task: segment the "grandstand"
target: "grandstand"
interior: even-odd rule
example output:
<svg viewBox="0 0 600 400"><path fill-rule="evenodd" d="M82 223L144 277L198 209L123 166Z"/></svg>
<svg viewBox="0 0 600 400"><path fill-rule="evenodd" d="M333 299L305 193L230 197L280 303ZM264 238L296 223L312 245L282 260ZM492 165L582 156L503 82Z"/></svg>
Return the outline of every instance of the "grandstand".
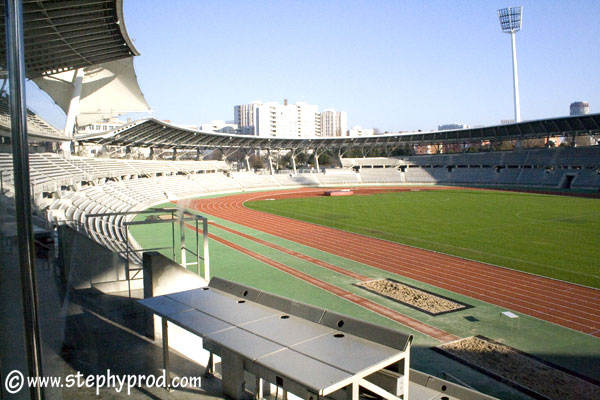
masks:
<svg viewBox="0 0 600 400"><path fill-rule="evenodd" d="M62 133L30 109L27 109L27 129L32 139L45 140L69 140ZM0 97L0 135L5 136L10 136L11 122L10 111L6 94L2 94Z"/></svg>
<svg viewBox="0 0 600 400"><path fill-rule="evenodd" d="M501 152L449 154L418 156L407 156L396 158L342 158L342 165L360 172L363 183L426 183L503 186L515 186L549 188L575 188L596 191L600 190L600 146L589 147L564 147Z"/></svg>
<svg viewBox="0 0 600 400"><path fill-rule="evenodd" d="M209 194L304 186L355 186L363 184L442 184L537 187L541 189L570 187L598 191L600 187L600 146L585 148L566 147L506 152L420 156L407 156L399 158L343 158L341 169L326 169L324 173L301 173L257 174L250 172L233 172L225 161L187 161L127 160L75 157L68 159L49 153L34 153L30 154L31 180L37 206L42 210L47 209L49 220L55 223L66 223L87 234L98 243L122 255L126 244L122 215L88 218L87 214L120 213L144 209L153 204L168 201ZM0 154L0 166L9 171L12 159L10 154ZM8 173L3 176L4 187L11 193L12 175Z"/></svg>

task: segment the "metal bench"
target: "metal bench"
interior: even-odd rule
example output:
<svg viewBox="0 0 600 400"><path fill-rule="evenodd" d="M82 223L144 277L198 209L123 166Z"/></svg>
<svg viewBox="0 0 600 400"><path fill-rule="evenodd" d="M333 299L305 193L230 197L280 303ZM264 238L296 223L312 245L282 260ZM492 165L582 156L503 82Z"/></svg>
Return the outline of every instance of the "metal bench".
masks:
<svg viewBox="0 0 600 400"><path fill-rule="evenodd" d="M208 287L140 300L140 304L162 318L164 367L169 377L168 321L202 338L204 348L221 357L223 394L235 399L241 398L244 392L244 370L257 377L257 397L261 397L262 379L308 400L331 395L341 390L346 389L344 398L358 400L360 386L387 399L408 398L410 351L412 336L317 307L301 303L253 288L214 277Z"/></svg>

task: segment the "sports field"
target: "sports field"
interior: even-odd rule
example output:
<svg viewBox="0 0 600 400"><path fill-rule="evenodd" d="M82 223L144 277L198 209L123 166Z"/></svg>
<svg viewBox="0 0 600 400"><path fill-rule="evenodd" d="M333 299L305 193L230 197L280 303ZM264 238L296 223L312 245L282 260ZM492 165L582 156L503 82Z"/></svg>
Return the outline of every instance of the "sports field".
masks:
<svg viewBox="0 0 600 400"><path fill-rule="evenodd" d="M597 241L600 236L600 200L585 198L538 194L483 190L414 191L334 197L325 196L245 202L245 207L410 245L593 287L600 288L600 248Z"/></svg>
<svg viewBox="0 0 600 400"><path fill-rule="evenodd" d="M410 243L422 248L426 234L431 243L455 230L466 236L468 228L495 231L497 244L530 240L525 234L543 213L535 213L524 207L511 213L519 217L497 225L498 218L509 212L502 209L516 207L515 198L525 203L537 201L531 208L548 207L556 212L550 220L582 218L581 214L560 214L554 201L566 201L572 211L598 203L591 200L502 192L458 190L439 187L415 188L378 188L364 187L351 197L324 197L322 188L306 188L278 191L262 191L209 196L165 203L154 208L175 207L209 217L210 254L211 274L368 321L412 333L415 337L412 362L415 368L439 376L446 371L479 389L500 398L529 399L525 395L431 350L439 344L474 335L482 335L593 379L600 380L597 365L599 354L600 321L597 310L600 305L596 290L581 287L404 246L393 241L407 242L406 237L421 240ZM464 309L436 316L361 289L356 283L384 277L469 305ZM169 258L172 253L171 244L179 247L180 233L177 224L131 225L130 231L144 248L166 247L161 251ZM292 204L315 204L326 207L313 222L324 225L323 218L338 222L337 228L354 231L359 220L364 222L359 235L248 209L262 203L270 208L292 203L291 216L297 219L315 211L315 206L300 207ZM503 310L512 310L521 317L516 329L498 317ZM184 236L187 248L196 249L194 226L187 224ZM595 237L598 231L599 209L595 206L595 216L590 230ZM511 223L525 226L498 234L497 227L511 227ZM422 220L426 220L430 231L410 232L420 226ZM396 237L390 236L389 226L404 227ZM565 234L540 230L533 237ZM464 216L449 211L462 206ZM521 235L518 241L509 239L517 230ZM141 213L135 220L149 219L150 215ZM476 225L478 212L485 220ZM387 241L366 237L382 235ZM588 265L593 265L593 256L587 255ZM501 202L483 208L482 203ZM175 250L174 257L179 263L179 251ZM478 236L474 231L465 241ZM258 198L275 200L252 202ZM352 209L347 201L358 203ZM409 213L414 217L409 226ZM487 218L493 210L495 218Z"/></svg>

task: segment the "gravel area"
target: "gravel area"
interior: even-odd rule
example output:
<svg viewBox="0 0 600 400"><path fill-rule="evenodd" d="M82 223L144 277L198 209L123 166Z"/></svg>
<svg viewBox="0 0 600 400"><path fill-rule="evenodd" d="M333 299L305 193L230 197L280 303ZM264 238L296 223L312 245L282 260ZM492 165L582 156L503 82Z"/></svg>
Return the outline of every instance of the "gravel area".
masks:
<svg viewBox="0 0 600 400"><path fill-rule="evenodd" d="M410 305L423 310L432 314L436 314L444 312L453 311L464 308L464 305L445 299L424 291L396 282L386 279L380 279L371 281L363 282L356 284L372 291Z"/></svg>
<svg viewBox="0 0 600 400"><path fill-rule="evenodd" d="M472 364L479 366L552 399L576 399L580 400L587 399L600 399L600 387L584 380L554 368L533 358L518 352L508 346L488 341L478 337L472 337L442 345L438 348L440 348Z"/></svg>

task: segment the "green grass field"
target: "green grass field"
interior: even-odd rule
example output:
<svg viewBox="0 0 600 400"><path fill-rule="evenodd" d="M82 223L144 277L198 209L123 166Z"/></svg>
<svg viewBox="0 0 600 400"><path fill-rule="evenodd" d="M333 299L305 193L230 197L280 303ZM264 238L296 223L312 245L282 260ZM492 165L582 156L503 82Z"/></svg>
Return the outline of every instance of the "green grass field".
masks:
<svg viewBox="0 0 600 400"><path fill-rule="evenodd" d="M364 196L321 197L247 202L249 208L432 250L589 286L600 289L600 247L597 242L600 235L600 199L495 191L463 190L389 193Z"/></svg>

